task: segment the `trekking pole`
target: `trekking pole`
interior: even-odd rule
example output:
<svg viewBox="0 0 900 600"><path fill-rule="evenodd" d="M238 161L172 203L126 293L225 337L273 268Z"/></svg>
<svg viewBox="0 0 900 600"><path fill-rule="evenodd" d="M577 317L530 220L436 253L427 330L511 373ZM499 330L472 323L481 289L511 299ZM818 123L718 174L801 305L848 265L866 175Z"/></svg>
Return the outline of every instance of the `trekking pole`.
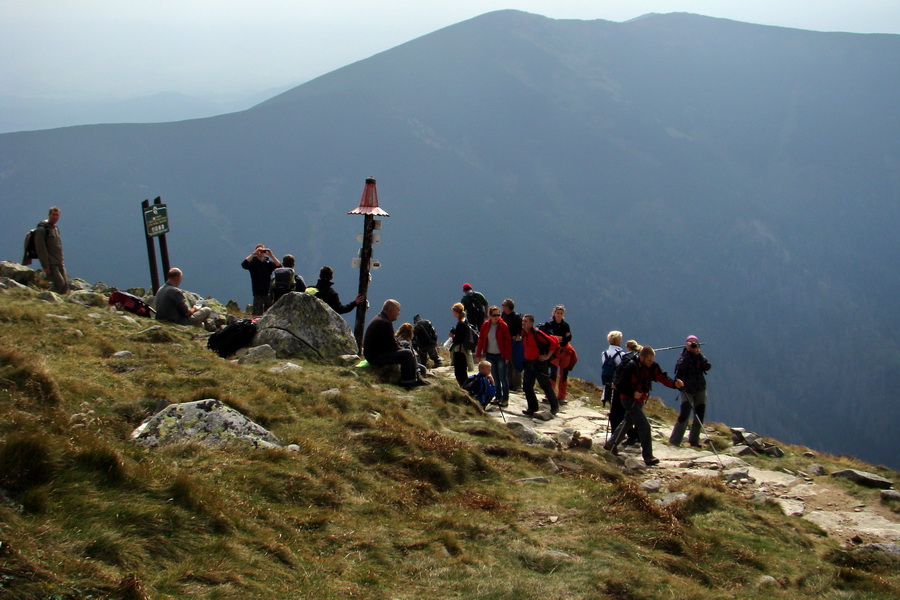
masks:
<svg viewBox="0 0 900 600"><path fill-rule="evenodd" d="M659 348L654 349L656 352L676 349L683 348L685 347L683 343L682 345ZM696 342L701 346L705 344L707 343L705 342Z"/></svg>
<svg viewBox="0 0 900 600"><path fill-rule="evenodd" d="M694 405L693 400L688 397L688 402L690 403L693 413L693 418L696 418L698 422L699 422L708 442L715 453L716 457L723 469L725 468L725 465L717 451L712 439L706 430L706 427L702 419L697 416L696 410L696 406Z"/></svg>

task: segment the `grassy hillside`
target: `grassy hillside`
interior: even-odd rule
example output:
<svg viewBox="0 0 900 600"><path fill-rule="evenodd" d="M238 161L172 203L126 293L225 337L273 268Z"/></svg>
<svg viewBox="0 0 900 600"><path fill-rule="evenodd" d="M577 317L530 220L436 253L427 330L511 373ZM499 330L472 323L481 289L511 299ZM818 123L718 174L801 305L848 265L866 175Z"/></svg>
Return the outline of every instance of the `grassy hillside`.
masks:
<svg viewBox="0 0 900 600"><path fill-rule="evenodd" d="M500 425L482 415L454 386L439 384L409 393L342 366L303 362L303 369L275 375L267 370L279 362L245 366L220 359L206 351L197 331L174 327L143 334L150 321L133 323L107 310L38 301L31 291L0 291L0 596L11 599L116 598L270 599L325 598L409 599L416 598L551 599L574 598L896 598L900 591L900 574L884 565L854 562L812 523L783 515L774 505L755 505L715 480L687 477L676 485L689 498L666 509L649 500L636 481L595 452L558 451L522 446ZM214 397L249 416L301 451L210 448L188 443L151 450L132 445L129 434L161 400L182 402ZM849 459L822 456L822 462L868 468ZM593 395L594 387L575 382L574 394ZM545 470L549 458L563 468L557 475ZM763 575L775 577L776 585L756 587ZM110 358L119 349L134 353L131 359ZM546 483L519 480L545 476Z"/></svg>

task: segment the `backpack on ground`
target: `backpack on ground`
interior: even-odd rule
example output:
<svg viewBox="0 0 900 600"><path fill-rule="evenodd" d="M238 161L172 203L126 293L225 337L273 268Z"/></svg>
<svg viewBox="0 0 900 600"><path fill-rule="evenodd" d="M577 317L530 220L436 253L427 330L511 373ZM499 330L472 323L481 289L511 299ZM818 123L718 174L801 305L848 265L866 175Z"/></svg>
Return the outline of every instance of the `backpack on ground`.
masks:
<svg viewBox="0 0 900 600"><path fill-rule="evenodd" d="M620 384L623 371L626 365L638 360L638 351L631 351L623 354L622 356L622 360L616 368L612 383L618 388Z"/></svg>
<svg viewBox="0 0 900 600"><path fill-rule="evenodd" d="M619 363L616 362L616 358L623 355L622 350L616 350L614 354L608 355L604 352L605 359L604 360L601 369L601 381L603 385L609 385L613 383L617 369Z"/></svg>
<svg viewBox="0 0 900 600"><path fill-rule="evenodd" d="M281 267L274 270L272 274L271 285L271 291L273 303L286 293L294 291L296 283L295 280L295 274L293 268L285 267Z"/></svg>
<svg viewBox="0 0 900 600"><path fill-rule="evenodd" d="M237 319L219 331L211 335L207 344L207 348L215 352L221 357L225 358L233 354L238 350L250 344L255 336L256 332L256 326L253 320L249 319Z"/></svg>
<svg viewBox="0 0 900 600"><path fill-rule="evenodd" d="M155 311L145 302L138 296L125 292L115 291L110 294L108 302L110 306L114 306L118 309L145 317L151 317Z"/></svg>

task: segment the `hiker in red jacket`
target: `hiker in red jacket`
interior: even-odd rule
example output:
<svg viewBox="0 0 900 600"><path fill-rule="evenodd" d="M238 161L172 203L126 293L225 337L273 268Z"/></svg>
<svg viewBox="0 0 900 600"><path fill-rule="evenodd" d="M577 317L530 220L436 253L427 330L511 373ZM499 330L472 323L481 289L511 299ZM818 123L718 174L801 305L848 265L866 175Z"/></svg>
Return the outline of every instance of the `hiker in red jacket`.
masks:
<svg viewBox="0 0 900 600"><path fill-rule="evenodd" d="M546 395L551 407L551 414L556 415L559 409L559 404L548 375L550 361L559 347L559 341L555 336L547 334L534 327L534 316L527 314L522 317L522 335L525 352L525 364L523 372L523 387L527 402L527 410L523 411L526 416L533 417L539 406L534 390L535 378Z"/></svg>
<svg viewBox="0 0 900 600"><path fill-rule="evenodd" d="M476 362L480 362L483 357L491 364L491 368L496 384L497 399L501 407L508 407L509 395L509 385L506 369L507 363L512 357L512 345L508 326L501 318L501 309L496 306L491 306L488 311L488 320L482 323L476 349Z"/></svg>

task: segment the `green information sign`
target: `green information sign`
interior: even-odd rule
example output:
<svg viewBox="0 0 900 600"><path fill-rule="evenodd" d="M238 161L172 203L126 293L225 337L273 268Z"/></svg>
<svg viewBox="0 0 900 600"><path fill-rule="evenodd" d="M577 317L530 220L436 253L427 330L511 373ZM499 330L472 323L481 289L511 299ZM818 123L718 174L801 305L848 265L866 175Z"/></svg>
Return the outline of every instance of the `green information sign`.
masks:
<svg viewBox="0 0 900 600"><path fill-rule="evenodd" d="M163 235L169 232L169 226L167 214L167 208L165 204L154 204L144 208L143 212L145 224L146 234L151 237Z"/></svg>

